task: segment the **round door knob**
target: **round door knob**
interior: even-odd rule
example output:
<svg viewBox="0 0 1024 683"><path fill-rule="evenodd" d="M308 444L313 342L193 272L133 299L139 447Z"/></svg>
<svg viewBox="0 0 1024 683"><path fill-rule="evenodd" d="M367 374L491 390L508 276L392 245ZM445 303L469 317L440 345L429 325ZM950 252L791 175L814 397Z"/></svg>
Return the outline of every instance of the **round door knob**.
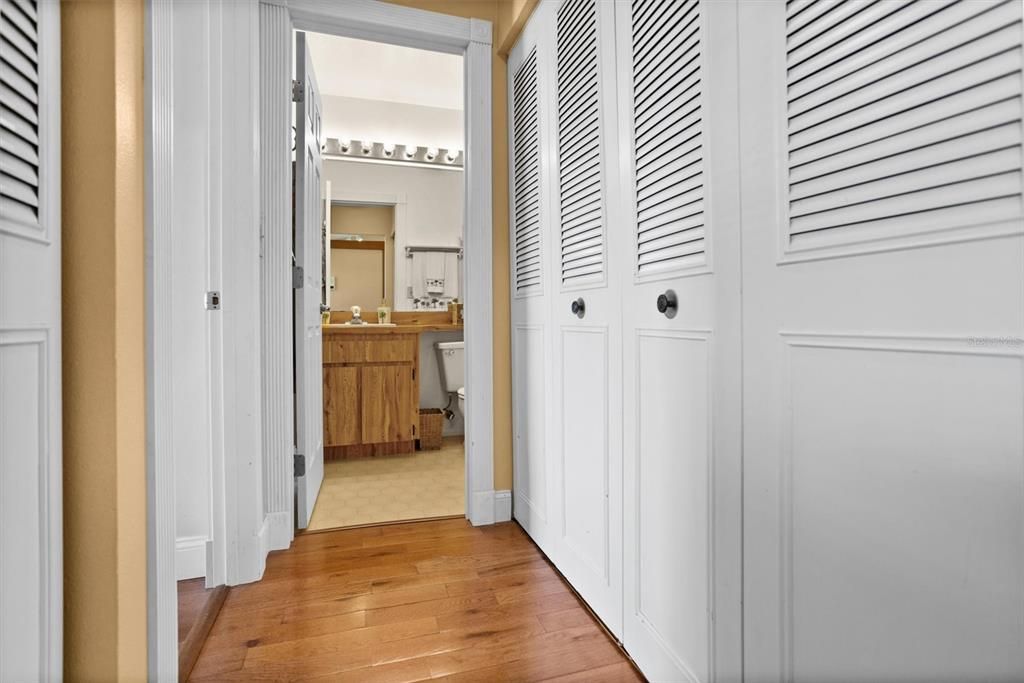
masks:
<svg viewBox="0 0 1024 683"><path fill-rule="evenodd" d="M676 315L677 309L677 298L675 292L672 290L667 290L666 292L658 296L656 304L657 306L657 310L668 318L672 318Z"/></svg>
<svg viewBox="0 0 1024 683"><path fill-rule="evenodd" d="M585 314L585 302L583 298L579 298L571 303L571 312L578 317L582 319Z"/></svg>

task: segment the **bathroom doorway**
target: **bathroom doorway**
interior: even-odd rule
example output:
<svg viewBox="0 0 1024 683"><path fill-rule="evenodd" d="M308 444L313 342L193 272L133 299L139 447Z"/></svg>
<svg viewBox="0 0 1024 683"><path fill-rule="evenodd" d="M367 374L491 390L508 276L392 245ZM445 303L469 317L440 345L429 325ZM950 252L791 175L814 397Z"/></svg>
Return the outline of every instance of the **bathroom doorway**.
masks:
<svg viewBox="0 0 1024 683"><path fill-rule="evenodd" d="M303 37L319 88L322 115L323 279L323 479L306 528L310 531L466 515L466 463L464 439L465 350L462 313L465 197L464 160L465 123L462 56L306 31Z"/></svg>

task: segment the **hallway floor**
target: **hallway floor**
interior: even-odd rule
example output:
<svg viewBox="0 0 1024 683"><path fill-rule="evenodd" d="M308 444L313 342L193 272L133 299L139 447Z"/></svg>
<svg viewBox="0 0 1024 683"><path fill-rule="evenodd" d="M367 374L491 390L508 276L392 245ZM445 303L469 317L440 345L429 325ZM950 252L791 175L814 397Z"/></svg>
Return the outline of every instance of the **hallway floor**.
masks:
<svg viewBox="0 0 1024 683"><path fill-rule="evenodd" d="M322 486L310 521L309 530L321 530L388 522L465 515L465 459L463 437L446 437L440 450L418 451L413 454L362 458L327 462Z"/></svg>
<svg viewBox="0 0 1024 683"><path fill-rule="evenodd" d="M462 518L327 532L298 536L290 550L270 554L263 581L232 588L192 673L191 681L260 680L292 681L313 679L367 683L378 681L531 681L622 682L643 680L518 525L511 523L475 528Z"/></svg>

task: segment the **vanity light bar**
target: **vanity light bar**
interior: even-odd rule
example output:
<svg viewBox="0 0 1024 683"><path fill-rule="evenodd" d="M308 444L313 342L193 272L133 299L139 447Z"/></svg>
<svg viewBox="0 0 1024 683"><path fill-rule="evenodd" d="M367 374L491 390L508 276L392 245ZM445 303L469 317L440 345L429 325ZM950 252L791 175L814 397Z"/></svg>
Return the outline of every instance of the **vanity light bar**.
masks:
<svg viewBox="0 0 1024 683"><path fill-rule="evenodd" d="M361 159L433 166L444 168L462 168L464 164L464 154L462 150L450 150L442 148L431 148L420 146L395 144L354 140L341 140L328 137L322 153L327 157Z"/></svg>

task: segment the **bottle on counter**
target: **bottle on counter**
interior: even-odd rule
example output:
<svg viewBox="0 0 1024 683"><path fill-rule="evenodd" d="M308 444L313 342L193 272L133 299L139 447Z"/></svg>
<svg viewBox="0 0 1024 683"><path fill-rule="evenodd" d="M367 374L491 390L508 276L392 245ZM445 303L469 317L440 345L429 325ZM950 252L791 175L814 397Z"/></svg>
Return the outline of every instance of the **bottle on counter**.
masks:
<svg viewBox="0 0 1024 683"><path fill-rule="evenodd" d="M378 320L378 324L390 324L391 320L391 308L387 304L386 298L377 309Z"/></svg>

